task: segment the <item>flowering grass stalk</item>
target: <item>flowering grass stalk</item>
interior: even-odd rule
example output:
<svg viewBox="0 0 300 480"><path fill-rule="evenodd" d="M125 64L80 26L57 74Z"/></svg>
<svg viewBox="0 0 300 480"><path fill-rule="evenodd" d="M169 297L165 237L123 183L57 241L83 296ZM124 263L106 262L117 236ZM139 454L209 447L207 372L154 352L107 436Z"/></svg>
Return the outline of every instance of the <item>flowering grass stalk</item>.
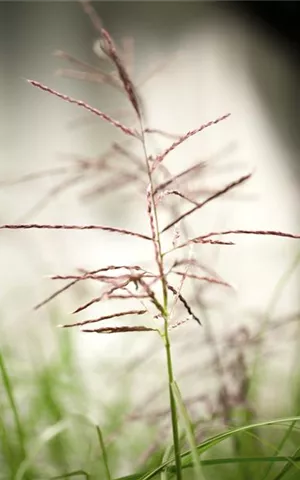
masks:
<svg viewBox="0 0 300 480"><path fill-rule="evenodd" d="M157 332L164 342L168 381L170 409L174 454L174 459L166 461L159 471L171 465L178 480L182 480L182 456L178 420L178 409L183 419L191 448L195 474L195 478L200 479L202 475L199 460L200 450L197 446L195 432L174 376L170 336L170 331L184 324L187 318L192 319L201 325L199 317L182 293L183 284L192 279L205 284L231 288L226 281L213 274L202 275L188 271L191 266L201 267L189 256L175 260L170 268L167 264L167 255L189 246L200 244L234 245L232 240L223 240L223 236L254 235L263 235L300 239L300 235L270 230L247 230L235 229L217 232L212 232L179 242L180 227L187 218L210 202L224 195L250 180L252 174L247 174L240 177L214 192L201 201L186 193L184 179L206 166L206 162L199 162L175 175L170 174L164 165L164 159L191 137L229 118L230 114L226 114L199 126L181 135L176 135L157 129L146 128L144 109L134 84L124 62L107 30L103 28L102 23L91 5L85 1L83 6L101 37L101 49L115 70L112 74L105 74L88 66L63 52L59 52L59 56L65 58L80 68L87 68L101 83L105 83L122 90L134 111L138 128L134 129L125 125L83 101L72 98L34 80L27 80L31 85L66 102L71 103L95 115L140 144L142 153L141 158L129 150L126 145L114 143L111 149L102 157L93 163L85 159L78 162L77 176L65 181L54 191L60 191L80 177L80 173L92 170L111 169L110 161L112 153L117 153L129 161L118 166L121 178L115 181L114 186L120 187L130 181L142 188L149 222L149 234L137 232L121 228L99 225L82 225L22 223L0 225L0 230L8 229L97 230L133 237L137 240L153 243L153 261L156 271L147 270L140 265L109 265L90 271L80 270L79 274L59 275L52 276L52 280L69 282L34 307L38 309L80 282L87 281L97 282L101 289L100 294L75 309L73 314L77 314L97 303L113 299L137 301L143 308L130 308L107 315L62 325L61 328L82 327L81 332L103 334L142 332ZM159 207L165 207L165 198L174 195L185 202L192 203L193 207L181 214L173 215L171 220L162 230L160 226ZM143 316L147 314L153 319L153 326L145 325L126 325L85 328L89 325L113 319L123 321L123 317L132 316ZM147 134L158 133L174 141L156 157L149 156L147 145ZM164 250L162 244L162 235L175 226L175 235L172 248ZM68 169L64 168L38 174L29 174L19 181L29 181L49 173L50 175L65 174ZM104 184L96 187L89 194L103 192L108 185ZM175 319L179 305L185 313L185 318ZM128 163L134 166L135 171L132 175L126 170ZM180 278L180 286L176 288L173 284L173 278ZM160 285L160 295L155 292L155 285ZM180 270L180 266L185 266L185 270ZM145 475L144 479L153 477ZM85 78L76 74L78 78Z"/></svg>

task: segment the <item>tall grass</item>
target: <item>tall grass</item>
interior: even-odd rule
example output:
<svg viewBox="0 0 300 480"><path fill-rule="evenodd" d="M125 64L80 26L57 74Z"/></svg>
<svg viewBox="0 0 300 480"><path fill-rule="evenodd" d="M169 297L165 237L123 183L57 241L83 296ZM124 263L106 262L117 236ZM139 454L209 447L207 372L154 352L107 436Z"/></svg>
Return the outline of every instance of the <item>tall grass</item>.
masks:
<svg viewBox="0 0 300 480"><path fill-rule="evenodd" d="M164 160L192 137L209 128L222 128L222 121L230 121L230 115L226 113L211 121L206 121L179 136L147 127L146 99L141 99L126 63L126 51L120 52L91 4L83 1L84 11L88 14L100 38L102 52L110 71L97 70L97 81L123 92L131 110L132 124L128 125L82 101L61 93L35 80L27 80L31 85L45 93L82 108L123 133L140 151L139 156L124 144L114 143L110 151L95 161L80 162L66 174L79 180L87 174L112 173L109 189L116 195L121 188L133 185L142 192L144 213L148 220L148 232L91 223L87 225L37 223L3 224L0 229L100 230L110 234L130 237L133 242L145 242L145 252L150 244L152 253L143 264L104 265L91 270L79 269L75 273L52 276L54 282L63 282L63 286L37 305L36 309L48 306L55 298L79 284L92 282L99 286L99 294L76 307L73 314L84 313L93 305L107 301L119 301L120 310L93 318L60 324L65 330L78 326L83 333L96 335L126 333L136 335L151 335L160 340L160 348L164 350L169 404L167 410L154 409L148 421L149 430L134 432L134 417L139 418L139 411L129 412L122 402L124 392L120 391L120 405L105 406L105 425L91 424L86 413L91 401L76 361L70 337L66 335L60 340L56 360L26 375L34 394L24 409L21 380L11 375L14 350L7 351L0 356L0 369L3 385L1 427L3 478L26 479L49 478L95 478L111 480L123 469L122 462L126 456L126 446L119 438L120 428L127 429L126 442L131 435L136 440L131 452L144 453L135 473L121 478L147 480L153 478L200 479L259 478L290 478L298 473L299 451L292 446L298 441L298 409L285 418L256 421L255 397L250 398L249 387L254 378L249 376L246 350L256 346L259 340L244 327L224 340L223 351L232 353L233 358L229 366L220 353L211 329L204 338L202 324L209 323L207 310L200 297L204 288L231 289L230 285L208 266L203 265L197 251L198 246L217 245L221 248L233 248L241 235L269 236L299 239L299 234L267 229L254 230L236 229L211 232L198 232L196 236L189 233L188 218L215 200L242 186L252 178L252 172L246 172L204 197L196 190L191 192L187 185L195 176L199 163L178 173L171 173ZM209 395L192 398L183 394L174 367L173 330L185 329L192 322L191 332L210 346L213 356L207 367L215 373L218 380L217 396L212 400ZM171 139L169 145L158 154L150 154L149 139L155 133ZM93 68L61 51L60 55L82 69L87 78ZM206 403L209 411L207 416L192 409L196 402ZM191 205L180 214L172 197L181 198L182 204ZM108 185L99 181L99 185L93 193L101 194ZM193 286L195 294L183 295L185 285ZM225 377L229 375L235 386L235 393L231 392ZM124 161L112 161L115 155L121 155ZM204 374L197 381L204 384L206 380ZM141 416L147 418L143 403ZM123 411L118 422L118 408ZM169 221L161 225L166 215ZM134 316L143 319L136 323ZM282 453L288 444L289 452ZM132 322L126 322L127 317L132 317ZM65 332L58 331L57 338Z"/></svg>

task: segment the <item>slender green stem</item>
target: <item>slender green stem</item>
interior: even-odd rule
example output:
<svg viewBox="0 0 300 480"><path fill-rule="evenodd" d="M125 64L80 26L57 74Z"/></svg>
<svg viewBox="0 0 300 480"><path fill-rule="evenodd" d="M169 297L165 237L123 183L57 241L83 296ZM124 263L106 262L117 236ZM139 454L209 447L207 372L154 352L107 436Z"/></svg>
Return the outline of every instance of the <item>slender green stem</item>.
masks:
<svg viewBox="0 0 300 480"><path fill-rule="evenodd" d="M285 433L274 453L274 457L278 456L289 437L291 433L295 426L296 422L297 421L293 421ZM262 480L266 480L269 475L271 470L272 470L273 464L271 462L267 469L264 476L263 476Z"/></svg>
<svg viewBox="0 0 300 480"><path fill-rule="evenodd" d="M172 428L173 438L176 473L177 480L182 480L182 472L181 457L178 424L176 403L172 387L174 380L172 361L170 341L169 337L168 322L169 317L168 312L168 292L166 279L164 274L163 261L163 255L159 231L159 226L157 210L154 199L154 188L151 169L150 168L147 151L144 131L142 119L140 117L140 123L142 143L146 162L150 186L151 199L153 207L153 211L156 233L156 238L158 249L158 266L161 279L163 298L163 307L164 313L163 317L164 321L164 331L163 336L165 347L167 363L168 381Z"/></svg>
<svg viewBox="0 0 300 480"><path fill-rule="evenodd" d="M169 387L169 393L171 414L172 426L174 449L175 462L176 468L176 472L177 480L182 480L182 471L181 458L178 427L177 412L176 403L172 387L174 380L171 351L170 343L169 339L168 322L168 317L166 316L164 320L164 338L166 354L167 362L168 375Z"/></svg>
<svg viewBox="0 0 300 480"><path fill-rule="evenodd" d="M142 119L140 119L140 123L142 144L144 154L146 162L147 171L150 185L151 200L152 200L155 225L156 230L157 234L157 240L159 259L159 264L158 266L161 279L163 293L164 305L165 311L167 311L168 296L168 292L166 280L164 275L163 266L163 256L160 237L158 217L157 210L154 199L154 188L152 174L149 163L144 130Z"/></svg>
<svg viewBox="0 0 300 480"><path fill-rule="evenodd" d="M167 447L162 458L162 463L169 460L171 457L174 450L174 448L173 444ZM168 469L166 469L162 471L160 476L160 480L168 480L169 478L169 474Z"/></svg>
<svg viewBox="0 0 300 480"><path fill-rule="evenodd" d="M197 444L195 435L194 426L191 420L187 409L184 403L178 386L176 382L173 382L172 386L172 390L177 404L178 410L181 416L186 432L186 436L189 443L191 449L191 453L193 460L194 471L196 480L203 480L204 478L202 471L201 464L200 456L197 451Z"/></svg>
<svg viewBox="0 0 300 480"><path fill-rule="evenodd" d="M99 442L102 451L104 466L105 466L106 476L107 480L111 480L112 479L108 463L108 458L106 449L102 434L101 430L99 426L96 426L96 429Z"/></svg>
<svg viewBox="0 0 300 480"><path fill-rule="evenodd" d="M25 436L22 427L17 406L15 400L12 387L8 373L2 353L0 351L0 371L4 386L4 390L6 393L11 410L14 420L16 430L19 442L20 452L23 460L26 456L25 441Z"/></svg>

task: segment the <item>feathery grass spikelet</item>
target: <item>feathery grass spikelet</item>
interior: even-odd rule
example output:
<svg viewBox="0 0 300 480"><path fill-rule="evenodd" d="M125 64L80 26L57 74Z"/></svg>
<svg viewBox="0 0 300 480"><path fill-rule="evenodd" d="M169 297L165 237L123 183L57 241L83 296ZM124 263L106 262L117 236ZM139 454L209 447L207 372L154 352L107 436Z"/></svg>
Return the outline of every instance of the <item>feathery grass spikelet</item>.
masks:
<svg viewBox="0 0 300 480"><path fill-rule="evenodd" d="M22 223L27 221L31 219L35 215L39 213L55 198L64 193L72 187L79 183L82 179L82 174L73 176L70 177L59 182L52 188L32 207L20 217L16 221L16 223Z"/></svg>
<svg viewBox="0 0 300 480"><path fill-rule="evenodd" d="M76 314L88 308L96 303L98 303L107 298L113 293L117 290L122 289L122 288L127 286L132 280L133 279L129 278L123 282L115 284L115 285L108 290L103 292L100 296L94 298L88 302L83 305L79 306L72 314Z"/></svg>
<svg viewBox="0 0 300 480"><path fill-rule="evenodd" d="M102 36L105 41L105 45L104 48L105 52L108 56L113 62L117 69L120 78L123 84L124 88L133 107L139 119L141 119L141 113L138 99L136 91L134 86L126 70L125 66L117 53L116 48L112 39L109 33L103 27L101 31Z"/></svg>
<svg viewBox="0 0 300 480"><path fill-rule="evenodd" d="M137 167L140 171L145 172L146 172L146 167L140 158L136 155L131 152L123 145L119 143L115 142L114 144L113 142L113 148L114 150L132 163L133 163L135 167Z"/></svg>
<svg viewBox="0 0 300 480"><path fill-rule="evenodd" d="M150 223L151 232L153 245L154 245L156 263L157 263L159 270L161 276L163 271L162 267L159 250L158 240L157 233L155 225L155 221L153 211L153 202L151 190L151 185L149 184L147 188L146 196L147 200L147 211Z"/></svg>
<svg viewBox="0 0 300 480"><path fill-rule="evenodd" d="M82 276L74 278L74 280L73 280L63 287L59 289L52 294L34 307L34 310L37 310L51 301L59 295L64 292L71 288L79 282L85 279L86 275L92 274L96 274L103 271L111 270L115 270L121 268L129 268L129 266L106 266L108 267L104 267L90 271L85 272ZM141 267L135 266L130 266L130 268L139 270L138 269Z"/></svg>
<svg viewBox="0 0 300 480"><path fill-rule="evenodd" d="M101 34L102 29L103 27L103 23L100 17L92 5L90 1L91 0L79 0L79 1L82 6L84 12L89 16L90 20L94 27L97 32Z"/></svg>
<svg viewBox="0 0 300 480"><path fill-rule="evenodd" d="M68 61L73 64L84 69L91 70L97 72L98 72L98 68L94 66L88 64L78 59L72 55L62 50L54 50L53 55L59 58L61 58Z"/></svg>
<svg viewBox="0 0 300 480"><path fill-rule="evenodd" d="M169 179L158 185L154 190L154 195L158 193L160 191L171 185L173 183L184 176L189 174L191 173L195 174L199 169L203 169L207 166L207 162L205 161L200 161L192 166L173 176Z"/></svg>
<svg viewBox="0 0 300 480"><path fill-rule="evenodd" d="M68 173L68 168L66 167L57 167L59 168L54 168L25 174L18 178L17 179L1 181L0 186L8 186L17 185L23 183L29 182L34 180L38 180L42 178L47 178L53 176L64 174Z"/></svg>
<svg viewBox="0 0 300 480"><path fill-rule="evenodd" d="M55 298L59 295L63 293L69 289L73 286L79 281L77 280L75 280L73 281L61 288L57 290L52 294L42 301L37 304L32 308L35 310L37 310L44 306Z"/></svg>
<svg viewBox="0 0 300 480"><path fill-rule="evenodd" d="M167 138L176 140L180 138L182 136L179 134L175 134L164 131L159 129L151 128L150 129L149 127L144 129L144 133L154 134L158 134Z"/></svg>
<svg viewBox="0 0 300 480"><path fill-rule="evenodd" d="M124 91L121 86L112 75L108 74L104 72L89 72L71 69L62 68L55 71L55 75L60 77L64 77L88 82L93 83L105 84L110 85L120 91Z"/></svg>
<svg viewBox="0 0 300 480"><path fill-rule="evenodd" d="M179 224L177 224L174 229L173 237L172 239L172 243L173 249L176 249L176 247L179 243L179 241L181 233Z"/></svg>
<svg viewBox="0 0 300 480"><path fill-rule="evenodd" d="M58 325L58 327L63 328L68 328L78 326L83 326L88 324L95 323L110 319L117 318L130 315L142 315L148 312L145 309L143 310L133 310L127 311L117 312L113 314L102 316L95 319L90 319L79 322L77 322L70 324Z"/></svg>
<svg viewBox="0 0 300 480"><path fill-rule="evenodd" d="M147 294L149 299L156 307L162 316L163 315L165 314L164 309L160 302L157 299L154 292L153 291L146 281L145 282L141 276L138 280L138 283L142 286L144 290ZM158 277L156 277L156 280L158 280Z"/></svg>
<svg viewBox="0 0 300 480"><path fill-rule="evenodd" d="M174 274L188 278L196 279L197 280L207 282L212 284L216 284L231 288L233 287L228 283L219 279L205 276L202 276L186 272L182 272L174 270L171 272Z"/></svg>
<svg viewBox="0 0 300 480"><path fill-rule="evenodd" d="M187 311L192 317L195 321L196 320L199 325L202 325L200 320L199 319L193 312L187 301L185 299L181 294L180 292L176 290L173 286L168 283L167 282L167 287L174 295L178 297L178 298L185 307Z"/></svg>
<svg viewBox="0 0 300 480"><path fill-rule="evenodd" d="M221 189L214 193L209 197L200 203L197 203L197 205L188 211L179 216L179 217L167 225L161 232L162 233L163 233L180 221L197 210L201 208L205 205L221 196L245 182L251 178L252 174L250 173L251 174L244 175L239 178L233 182L232 182Z"/></svg>
<svg viewBox="0 0 300 480"><path fill-rule="evenodd" d="M94 280L109 284L111 283L115 283L117 279L118 280L126 280L131 279L132 281L132 276L129 274L125 274L116 276L93 274L86 273L88 274L82 275L55 275L51 276L52 281L53 280L72 280L76 279L81 280Z"/></svg>
<svg viewBox="0 0 300 480"><path fill-rule="evenodd" d="M119 279L119 276L109 277L102 276L97 277L97 274L104 272L123 270L129 269L130 271L133 270L141 271L145 272L146 271L137 265L110 265L91 271L87 271L83 269L78 269L83 272L82 275L52 275L50 278L54 280L65 280L76 279L79 281L91 278L101 279L100 278L106 279L104 278L110 278Z"/></svg>
<svg viewBox="0 0 300 480"><path fill-rule="evenodd" d="M236 230L232 230L216 232L212 232L208 234L198 237L192 240L195 244L199 239L199 242L205 241L210 238L214 236L233 235L240 235L238 234L247 235L272 236L275 236L285 238L296 239L300 239L300 234L294 234L286 232L281 231L269 230L247 230L240 229Z"/></svg>
<svg viewBox="0 0 300 480"><path fill-rule="evenodd" d="M180 295L185 281L187 277L188 271L191 265L187 263L185 267L185 271L180 273L182 273L180 284L177 290L172 307L169 316L171 320ZM177 273L172 270L171 271L173 273Z"/></svg>
<svg viewBox="0 0 300 480"><path fill-rule="evenodd" d="M215 120L202 125L198 128L190 131L185 134L178 139L173 143L164 151L159 155L156 157L152 167L153 170L162 162L167 155L181 144L191 137L207 128L216 124L226 119L230 116L230 112L220 117Z"/></svg>
<svg viewBox="0 0 300 480"><path fill-rule="evenodd" d="M75 99L67 95L61 93L37 81L28 79L27 80L31 85L47 92L69 103L72 103L87 110L106 121L116 127L120 129L126 134L136 138L138 138L137 132L124 125L110 117L110 116L99 110L80 100Z"/></svg>
<svg viewBox="0 0 300 480"><path fill-rule="evenodd" d="M120 333L141 332L146 332L150 331L157 332L157 329L152 328L143 326L123 326L119 327L103 327L96 329L81 329L82 332L87 333L100 333L107 334Z"/></svg>
<svg viewBox="0 0 300 480"><path fill-rule="evenodd" d="M121 229L113 227L97 225L79 225L57 224L39 224L34 223L30 224L8 224L0 225L0 230L7 229L12 230L19 229L23 229L27 230L32 229L37 229L42 230L40 229L57 230L99 230L127 235L146 240L151 240L151 237L135 232L130 231L125 229Z"/></svg>
<svg viewBox="0 0 300 480"><path fill-rule="evenodd" d="M200 204L194 200L188 197L188 196L177 190L165 190L156 196L156 204L157 204L163 200L166 196L173 195L177 196L197 206L201 205Z"/></svg>

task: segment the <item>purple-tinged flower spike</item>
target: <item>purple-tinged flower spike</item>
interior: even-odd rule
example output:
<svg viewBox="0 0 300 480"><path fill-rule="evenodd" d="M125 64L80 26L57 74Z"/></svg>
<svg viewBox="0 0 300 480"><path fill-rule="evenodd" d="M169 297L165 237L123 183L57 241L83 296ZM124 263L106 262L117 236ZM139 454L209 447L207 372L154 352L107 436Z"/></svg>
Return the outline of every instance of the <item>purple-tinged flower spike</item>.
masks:
<svg viewBox="0 0 300 480"><path fill-rule="evenodd" d="M75 99L72 97L63 94L37 81L28 79L27 80L31 85L49 93L69 103L72 103L87 110L101 118L109 123L122 130L126 134L138 138L138 134L133 130L110 117L110 116L99 110L91 106L83 101Z"/></svg>

